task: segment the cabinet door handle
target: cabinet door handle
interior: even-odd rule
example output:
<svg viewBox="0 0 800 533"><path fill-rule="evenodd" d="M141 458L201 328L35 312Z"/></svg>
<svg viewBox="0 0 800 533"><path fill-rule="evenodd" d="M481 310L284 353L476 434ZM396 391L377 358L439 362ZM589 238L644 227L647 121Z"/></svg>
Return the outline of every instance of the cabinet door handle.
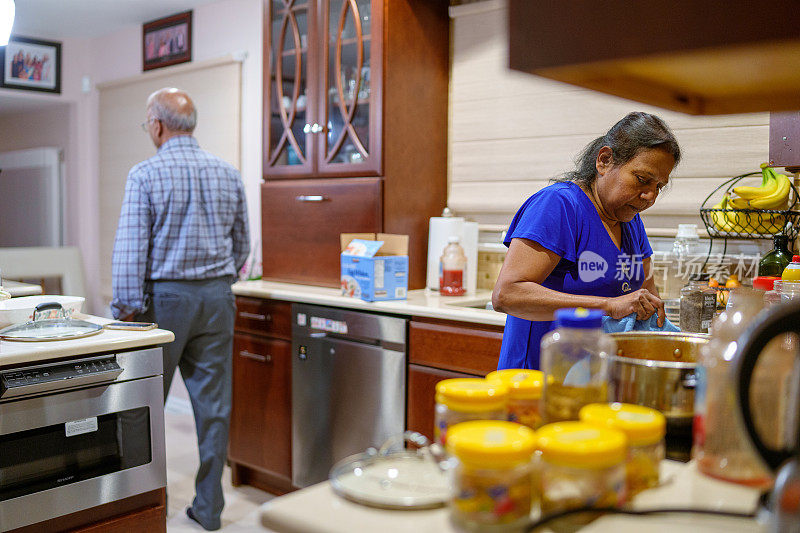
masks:
<svg viewBox="0 0 800 533"><path fill-rule="evenodd" d="M266 355L258 354L250 352L246 350L242 350L239 354L240 356L258 361L263 363L272 362L272 356L268 354Z"/></svg>
<svg viewBox="0 0 800 533"><path fill-rule="evenodd" d="M254 319L264 321L271 321L271 314L264 314L252 313L244 311L240 311L239 314L240 317L245 318Z"/></svg>
<svg viewBox="0 0 800 533"><path fill-rule="evenodd" d="M321 195L296 195L296 200L302 202L322 202L328 199Z"/></svg>

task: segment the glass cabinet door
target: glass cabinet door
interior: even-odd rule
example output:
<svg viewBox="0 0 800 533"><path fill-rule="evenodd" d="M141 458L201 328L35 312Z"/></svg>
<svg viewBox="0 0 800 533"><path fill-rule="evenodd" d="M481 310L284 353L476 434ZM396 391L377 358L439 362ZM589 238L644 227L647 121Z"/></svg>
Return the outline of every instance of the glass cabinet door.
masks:
<svg viewBox="0 0 800 533"><path fill-rule="evenodd" d="M343 175L379 175L381 171L380 122L380 105L382 70L382 41L381 12L382 2L366 0L323 0L320 27L325 32L321 63L324 68L321 118L323 129L318 137L320 172Z"/></svg>
<svg viewBox="0 0 800 533"><path fill-rule="evenodd" d="M267 16L267 41L269 45L265 51L268 56L265 66L265 92L267 96L264 106L264 132L265 138L264 171L266 175L274 171L292 175L313 172L314 145L310 141L321 126L312 120L314 109L313 94L309 94L309 51L313 44L309 29L313 13L311 0L271 0Z"/></svg>

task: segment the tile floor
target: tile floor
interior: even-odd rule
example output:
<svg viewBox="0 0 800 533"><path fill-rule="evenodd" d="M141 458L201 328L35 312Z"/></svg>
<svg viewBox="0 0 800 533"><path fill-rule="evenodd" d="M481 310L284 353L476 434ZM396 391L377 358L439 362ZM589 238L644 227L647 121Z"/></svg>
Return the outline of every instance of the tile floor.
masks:
<svg viewBox="0 0 800 533"><path fill-rule="evenodd" d="M194 478L198 464L198 455L193 415L182 409L171 408L169 401L165 413L166 439L168 512L167 521L167 533L193 533L205 530L187 517L185 511L194 496ZM223 487L226 504L222 514L222 532L264 532L269 531L260 525L258 511L259 506L274 496L250 486L233 487L230 482L231 476L230 470L227 466L223 475Z"/></svg>

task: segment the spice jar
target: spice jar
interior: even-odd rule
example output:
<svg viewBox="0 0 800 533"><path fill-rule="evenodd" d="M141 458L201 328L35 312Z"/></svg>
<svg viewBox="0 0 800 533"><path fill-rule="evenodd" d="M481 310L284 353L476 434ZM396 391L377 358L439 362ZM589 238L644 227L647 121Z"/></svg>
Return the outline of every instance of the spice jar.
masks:
<svg viewBox="0 0 800 533"><path fill-rule="evenodd" d="M628 497L631 498L643 490L657 486L659 482L659 470L661 461L665 458L665 446L666 420L663 414L656 410L643 406L621 403L593 404L581 408L579 420L597 426L620 430L627 436L628 444L626 470Z"/></svg>
<svg viewBox="0 0 800 533"><path fill-rule="evenodd" d="M450 505L454 521L464 528L473 531L516 531L529 523L529 517L533 503L533 457L536 441L534 430L519 424L503 421L472 421L458 424L450 428L446 449L454 458L453 467L449 469L453 496Z"/></svg>
<svg viewBox="0 0 800 533"><path fill-rule="evenodd" d="M508 421L520 423L536 430L542 424L542 418L539 410L543 384L543 373L537 370L523 369L506 369L493 372L487 375L485 379L498 381L508 386L508 396L506 404Z"/></svg>
<svg viewBox="0 0 800 533"><path fill-rule="evenodd" d="M542 515L580 507L611 507L623 503L626 498L626 470L625 465L627 440L625 434L618 430L594 426L583 422L561 422L544 426L536 432L537 446L541 454L539 478Z"/></svg>
<svg viewBox="0 0 800 533"><path fill-rule="evenodd" d="M780 285L780 290L781 302L784 303L800 299L800 281L789 281L782 279Z"/></svg>
<svg viewBox="0 0 800 533"><path fill-rule="evenodd" d="M780 302L780 284L781 278L772 276L759 276L753 279L753 289L760 292L763 296L763 300L766 307ZM776 287L775 282L779 282Z"/></svg>
<svg viewBox="0 0 800 533"><path fill-rule="evenodd" d="M579 309L561 309L556 312L556 329L544 336L541 345L541 367L544 374L544 383L541 412L545 423L569 420L578 420L579 409L587 404L608 401L608 360L607 356L616 352L616 342L602 330L602 311Z"/></svg>
<svg viewBox="0 0 800 533"><path fill-rule="evenodd" d="M453 425L462 422L476 420L492 420L505 421L507 416L505 405L508 392L508 387L501 383L480 378L456 378L441 381L437 383L436 388L435 420L434 435L435 441L442 445L446 445L448 428Z"/></svg>
<svg viewBox="0 0 800 533"><path fill-rule="evenodd" d="M687 332L708 333L710 327L716 311L716 291L708 285L709 276L705 274L696 274L691 277L689 282L681 291L680 320L681 330Z"/></svg>

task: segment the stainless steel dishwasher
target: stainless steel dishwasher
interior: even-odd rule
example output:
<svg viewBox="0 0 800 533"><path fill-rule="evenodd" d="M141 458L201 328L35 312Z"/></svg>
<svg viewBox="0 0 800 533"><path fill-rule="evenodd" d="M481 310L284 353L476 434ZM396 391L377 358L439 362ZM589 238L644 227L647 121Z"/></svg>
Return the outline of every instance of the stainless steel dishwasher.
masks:
<svg viewBox="0 0 800 533"><path fill-rule="evenodd" d="M405 425L406 361L406 319L320 306L292 304L292 343L293 351L292 374L292 481L295 486L302 487L326 480L333 464L346 456L364 451L371 446L377 447L389 437L403 432Z"/></svg>

